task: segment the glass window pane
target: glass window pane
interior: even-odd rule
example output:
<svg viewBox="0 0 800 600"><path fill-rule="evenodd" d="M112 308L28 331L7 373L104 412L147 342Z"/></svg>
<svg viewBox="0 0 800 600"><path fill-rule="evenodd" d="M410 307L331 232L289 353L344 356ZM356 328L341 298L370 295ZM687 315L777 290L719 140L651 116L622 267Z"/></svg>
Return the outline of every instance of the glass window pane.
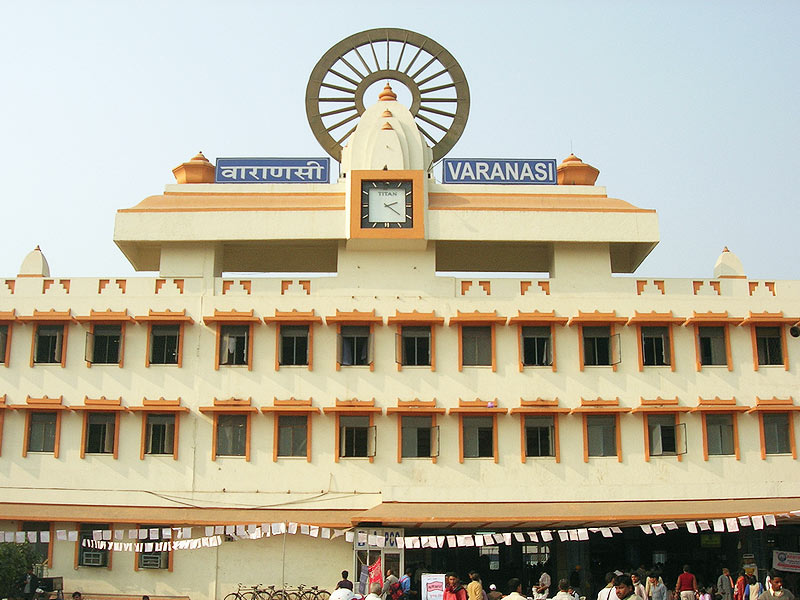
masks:
<svg viewBox="0 0 800 600"><path fill-rule="evenodd" d="M791 445L789 429L789 420L791 417L791 413L764 413L763 418L765 449L767 454L787 454L791 453Z"/></svg>
<svg viewBox="0 0 800 600"><path fill-rule="evenodd" d="M725 344L725 328L721 326L705 326L699 328L699 340L702 365L727 365L727 358Z"/></svg>
<svg viewBox="0 0 800 600"><path fill-rule="evenodd" d="M51 364L61 362L62 343L64 326L60 325L39 325L36 330L35 347L35 363Z"/></svg>
<svg viewBox="0 0 800 600"><path fill-rule="evenodd" d="M493 446L493 418L484 416L463 416L463 449L465 458L494 457Z"/></svg>
<svg viewBox="0 0 800 600"><path fill-rule="evenodd" d="M90 453L113 453L115 433L115 417L114 413L102 413L92 412L87 415L87 420L86 443L85 452Z"/></svg>
<svg viewBox="0 0 800 600"><path fill-rule="evenodd" d="M308 360L309 326L305 325L294 326L284 325L280 327L281 337L281 365L291 366L308 365Z"/></svg>
<svg viewBox="0 0 800 600"><path fill-rule="evenodd" d="M369 450L369 417L365 416L341 416L339 420L340 430L340 456L345 457L364 457L368 456Z"/></svg>
<svg viewBox="0 0 800 600"><path fill-rule="evenodd" d="M491 366L492 362L491 333L491 326L464 326L462 329L462 364L466 366Z"/></svg>
<svg viewBox="0 0 800 600"><path fill-rule="evenodd" d="M730 414L706 414L706 423L708 451L709 455L730 455L734 454L733 422L733 416Z"/></svg>
<svg viewBox="0 0 800 600"><path fill-rule="evenodd" d="M216 454L219 456L245 456L246 452L246 437L247 415L228 415L222 414L217 416L217 445Z"/></svg>
<svg viewBox="0 0 800 600"><path fill-rule="evenodd" d="M669 327L641 327L642 343L642 352L643 364L647 366L666 366L670 365L669 341Z"/></svg>
<svg viewBox="0 0 800 600"><path fill-rule="evenodd" d="M402 416L401 433L402 438L401 447L401 453L402 457L431 457L432 416Z"/></svg>
<svg viewBox="0 0 800 600"><path fill-rule="evenodd" d="M150 364L178 364L178 358L180 327L179 325L153 325L151 331L151 349Z"/></svg>
<svg viewBox="0 0 800 600"><path fill-rule="evenodd" d="M551 339L551 327L541 326L522 327L522 339L523 365L530 366L550 366L552 362Z"/></svg>
<svg viewBox="0 0 800 600"><path fill-rule="evenodd" d="M587 431L589 456L614 456L617 454L616 441L616 417L613 415L587 415Z"/></svg>
<svg viewBox="0 0 800 600"><path fill-rule="evenodd" d="M278 417L279 421L278 428L278 456L301 456L305 457L307 453L307 416L282 415Z"/></svg>
<svg viewBox="0 0 800 600"><path fill-rule="evenodd" d="M758 363L760 365L783 365L783 356L781 338L781 327L756 327L756 336Z"/></svg>
<svg viewBox="0 0 800 600"><path fill-rule="evenodd" d="M158 455L161 454L174 454L174 442L175 414L155 414L151 413L147 415L145 453Z"/></svg>
<svg viewBox="0 0 800 600"><path fill-rule="evenodd" d="M583 327L584 355L584 364L587 366L598 366L602 365L606 366L611 364L611 346L610 327L606 326L593 326L589 327Z"/></svg>
<svg viewBox="0 0 800 600"><path fill-rule="evenodd" d="M249 326L233 325L222 325L220 328L220 338L219 359L220 365L248 365L248 348Z"/></svg>
<svg viewBox="0 0 800 600"><path fill-rule="evenodd" d="M120 358L121 336L121 326L117 325L96 325L94 328L94 338L93 345L92 362L98 364L118 364Z"/></svg>
<svg viewBox="0 0 800 600"><path fill-rule="evenodd" d="M32 412L30 416L30 425L27 451L31 452L54 452L57 417L56 412Z"/></svg>
<svg viewBox="0 0 800 600"><path fill-rule="evenodd" d="M402 328L402 364L409 366L430 366L430 350L431 330L430 326L407 326Z"/></svg>
<svg viewBox="0 0 800 600"><path fill-rule="evenodd" d="M675 455L677 451L676 439L675 414L652 414L647 416L649 444L649 451L651 456L668 455Z"/></svg>
<svg viewBox="0 0 800 600"><path fill-rule="evenodd" d="M554 445L554 417L550 416L525 416L526 456L533 457L538 457L555 456Z"/></svg>
<svg viewBox="0 0 800 600"><path fill-rule="evenodd" d="M341 365L346 366L363 366L369 364L369 347L370 331L368 326L342 326L340 338L341 350Z"/></svg>

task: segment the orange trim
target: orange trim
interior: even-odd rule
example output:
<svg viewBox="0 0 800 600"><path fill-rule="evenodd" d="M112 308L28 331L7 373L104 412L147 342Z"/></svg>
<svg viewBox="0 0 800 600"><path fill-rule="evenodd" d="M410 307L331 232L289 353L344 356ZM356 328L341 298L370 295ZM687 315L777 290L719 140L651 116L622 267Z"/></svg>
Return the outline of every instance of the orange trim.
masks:
<svg viewBox="0 0 800 600"><path fill-rule="evenodd" d="M56 414L56 424L54 444L54 458L59 459L60 449L61 427L62 415L62 411L58 411Z"/></svg>
<svg viewBox="0 0 800 600"><path fill-rule="evenodd" d="M533 324L541 324L548 323L564 325L568 324L569 318L556 316L554 311L546 312L542 312L535 310L532 312L523 312L518 310L518 315L508 319L508 324L522 324L526 325Z"/></svg>
<svg viewBox="0 0 800 600"><path fill-rule="evenodd" d="M615 416L616 449L617 453L618 462L622 463L621 438L621 430L620 415L618 412Z"/></svg>
<svg viewBox="0 0 800 600"><path fill-rule="evenodd" d="M250 322L248 329L248 350L247 363L248 371L253 371L253 358L254 336L254 323Z"/></svg>
<svg viewBox="0 0 800 600"><path fill-rule="evenodd" d="M707 324L711 325L716 324L731 324L738 325L742 323L743 318L737 317L729 317L727 311L719 312L717 313L710 311L703 313L698 313L694 310L692 316L687 318L683 323L683 327L690 324Z"/></svg>
<svg viewBox="0 0 800 600"><path fill-rule="evenodd" d="M550 281L538 281L537 283L540 288L546 295L550 295Z"/></svg>
<svg viewBox="0 0 800 600"><path fill-rule="evenodd" d="M89 315L83 316L77 316L73 319L79 323L103 322L108 323L135 322L135 319L129 315L127 309L122 311L113 311L110 309L103 311L96 311L92 309Z"/></svg>
<svg viewBox="0 0 800 600"><path fill-rule="evenodd" d="M509 409L498 406L497 397L492 401L483 401L479 399L471 401L463 400L459 397L459 403L458 407L452 407L446 410L448 414L476 414L480 415L501 414L507 414Z"/></svg>
<svg viewBox="0 0 800 600"><path fill-rule="evenodd" d="M372 373L375 368L374 358L375 354L374 343L375 343L374 330L374 323L369 323L368 355L372 358L369 362L369 369Z"/></svg>
<svg viewBox="0 0 800 600"><path fill-rule="evenodd" d="M737 461L740 460L740 451L738 429L738 417L737 413L733 413L732 417L733 425L734 446L735 456Z"/></svg>
<svg viewBox="0 0 800 600"><path fill-rule="evenodd" d="M676 357L674 349L674 336L673 325L669 325L668 328L669 339L670 353L670 370L675 373L676 367Z"/></svg>
<svg viewBox="0 0 800 600"><path fill-rule="evenodd" d="M760 451L760 455L762 460L766 460L766 456L765 437L764 427L763 412L758 412L759 431Z"/></svg>
<svg viewBox="0 0 800 600"><path fill-rule="evenodd" d="M185 322L181 322L179 325L178 353L177 362L177 367L182 369L182 359L184 344Z"/></svg>
<svg viewBox="0 0 800 600"><path fill-rule="evenodd" d="M125 342L126 333L126 329L127 323L120 323L120 337L121 335L120 344L120 353L118 365L119 368L123 368L124 364Z"/></svg>
<svg viewBox="0 0 800 600"><path fill-rule="evenodd" d="M744 405L737 405L735 396L729 399L722 399L718 397L707 399L699 397L697 406L691 408L689 412L727 412L731 413L748 411L751 407Z"/></svg>
<svg viewBox="0 0 800 600"><path fill-rule="evenodd" d="M7 323L7 327L6 342L4 352L4 360L2 364L6 367L9 367L10 362L11 346L12 333L13 327L13 323Z"/></svg>
<svg viewBox="0 0 800 600"><path fill-rule="evenodd" d="M554 422L554 438L555 462L560 464L560 439L559 428L560 414L554 414L553 418Z"/></svg>
<svg viewBox="0 0 800 600"><path fill-rule="evenodd" d="M498 464L499 460L498 447L498 432L497 415L495 412L492 416L492 425L493 447L493 459L495 464Z"/></svg>
<svg viewBox="0 0 800 600"><path fill-rule="evenodd" d="M425 235L425 209L424 170L351 170L349 175L350 181L350 218L349 237L353 239L424 239ZM372 228L366 229L361 227L362 203L362 181L412 181L412 228Z"/></svg>
<svg viewBox="0 0 800 600"><path fill-rule="evenodd" d="M609 325L610 334L609 345L609 350L611 355L612 345L612 341L616 332L615 327L617 326L613 323ZM616 372L618 369L618 363L612 363L612 371ZM621 349L619 349L620 355L621 353ZM610 357L612 361L614 357Z"/></svg>
<svg viewBox="0 0 800 600"><path fill-rule="evenodd" d="M642 330L642 326L637 323L636 325L637 347L637 351L638 371L643 373L643 347ZM649 455L646 456L646 461L649 461Z"/></svg>
<svg viewBox="0 0 800 600"><path fill-rule="evenodd" d="M214 366L214 370L219 370L220 366L220 357L221 331L221 326L218 324L215 330L215 347Z"/></svg>
<svg viewBox="0 0 800 600"><path fill-rule="evenodd" d="M217 442L218 434L217 436L218 418L218 413L214 412L212 420L212 440L211 449L212 453L211 458L212 461L216 461L217 455Z"/></svg>
<svg viewBox="0 0 800 600"><path fill-rule="evenodd" d="M650 462L650 453L649 424L649 415L644 413L642 421L644 430L644 452L645 462Z"/></svg>
<svg viewBox="0 0 800 600"><path fill-rule="evenodd" d="M383 324L383 318L374 314L376 313L375 309L369 312L356 310L352 311L341 311L337 309L335 315L330 315L325 317L326 324L331 324L335 323L339 324L343 323L352 324L369 324L376 323Z"/></svg>
<svg viewBox="0 0 800 600"><path fill-rule="evenodd" d="M463 464L465 459L464 454L464 446L463 423L463 414L459 413L458 418L459 418L458 433L459 459L459 463Z"/></svg>
<svg viewBox="0 0 800 600"><path fill-rule="evenodd" d="M428 210L507 211L564 212L655 213L653 209L640 209L622 200L610 198L606 195L557 194L525 193L482 193L437 192L429 193Z"/></svg>
<svg viewBox="0 0 800 600"><path fill-rule="evenodd" d="M391 414L406 415L420 415L445 414L446 408L436 406L436 400L427 401L423 401L416 399L409 401L398 400L397 406L393 407L387 407L386 411L387 415Z"/></svg>
<svg viewBox="0 0 800 600"><path fill-rule="evenodd" d="M402 418L403 418L402 414L398 414L396 421L397 431L397 456L396 461L398 464L402 463ZM388 415L388 408L387 413Z"/></svg>
<svg viewBox="0 0 800 600"><path fill-rule="evenodd" d="M708 462L709 458L708 449L707 428L707 424L706 419L707 413L703 412L701 414L702 433L703 451L703 460Z"/></svg>
<svg viewBox="0 0 800 600"><path fill-rule="evenodd" d="M153 311L152 309L148 311L148 315L141 315L133 317L136 322L149 322L172 323L176 323L185 322L191 324L195 323L192 317L186 315L186 310L176 311L169 310L163 311Z"/></svg>
<svg viewBox="0 0 800 600"><path fill-rule="evenodd" d="M756 325L751 325L750 329L751 337L751 341L753 357L753 363L754 371L758 371L759 369L757 346Z"/></svg>
<svg viewBox="0 0 800 600"><path fill-rule="evenodd" d="M340 400L337 398L333 407L328 406L322 408L324 414L340 413L355 414L360 413L365 414L370 413L377 413L382 414L383 409L379 407L375 407L375 399L367 400L359 400L355 399L347 400Z"/></svg>
<svg viewBox="0 0 800 600"><path fill-rule="evenodd" d="M522 329L523 325L519 324L517 326L517 337L518 359L518 368L519 372L523 372L524 368L523 359L522 336Z"/></svg>
<svg viewBox="0 0 800 600"><path fill-rule="evenodd" d="M578 315L570 317L567 323L570 326L577 324L589 323L612 324L617 323L626 324L630 318L626 317L619 317L616 315L616 311L605 313L596 310L592 312L588 312L578 311Z"/></svg>
<svg viewBox="0 0 800 600"><path fill-rule="evenodd" d="M583 457L584 463L589 463L588 438L588 433L587 414L583 412L582 417L583 439Z"/></svg>
<svg viewBox="0 0 800 600"><path fill-rule="evenodd" d="M147 425L146 427L148 412L141 412L141 425L140 448L140 460L144 460L145 456L146 442L146 435Z"/></svg>
<svg viewBox="0 0 800 600"><path fill-rule="evenodd" d="M315 310L308 311L304 312L293 309L290 311L281 311L276 309L273 317L267 316L263 317L263 321L268 324L275 323L298 324L316 323L321 324L323 320L322 317L315 315Z"/></svg>
<svg viewBox="0 0 800 600"><path fill-rule="evenodd" d="M579 367L579 371L583 372L585 369L584 345L583 328L583 324L578 324L578 336Z"/></svg>
<svg viewBox="0 0 800 600"><path fill-rule="evenodd" d="M725 337L726 359L727 363L728 371L733 371L732 351L731 346L729 325L726 323L724 326Z"/></svg>
<svg viewBox="0 0 800 600"><path fill-rule="evenodd" d="M113 448L113 456L114 460L118 460L119 450L120 424L120 419L121 411L115 411L115 426Z"/></svg>
<svg viewBox="0 0 800 600"><path fill-rule="evenodd" d="M145 368L149 368L150 366L151 347L152 337L152 322L147 322L147 338L146 342L145 363Z"/></svg>
<svg viewBox="0 0 800 600"><path fill-rule="evenodd" d="M510 409L510 413L523 415L534 414L550 414L569 413L571 409L559 407L559 402L557 397L552 400L538 398L535 400L528 400L520 399L520 407L515 407Z"/></svg>
<svg viewBox="0 0 800 600"><path fill-rule="evenodd" d="M83 459L85 458L85 449L86 439L88 424L88 411L83 413L81 439L80 458Z"/></svg>
<svg viewBox="0 0 800 600"><path fill-rule="evenodd" d="M457 315L455 317L451 316L448 323L449 325L460 324L480 324L487 323L496 324L494 323L505 324L507 321L507 317L497 315L497 311L487 312L480 312L476 310L473 313L457 311Z"/></svg>
<svg viewBox="0 0 800 600"><path fill-rule="evenodd" d="M229 311L220 311L215 309L213 316L205 316L202 318L204 325L209 325L217 323L260 323L262 318L254 316L254 310L244 311L231 310Z"/></svg>
<svg viewBox="0 0 800 600"><path fill-rule="evenodd" d="M280 370L281 344L281 328L282 326L280 322L276 322L275 348L274 369L276 372ZM311 328L309 325L309 332Z"/></svg>
<svg viewBox="0 0 800 600"><path fill-rule="evenodd" d="M555 331L555 323L551 323L550 327L551 333L551 368L552 372L557 372L556 361L556 354Z"/></svg>
<svg viewBox="0 0 800 600"><path fill-rule="evenodd" d="M0 456L2 456L2 447L4 424L5 410L1 410L6 408L5 405L5 394L0 399Z"/></svg>
<svg viewBox="0 0 800 600"><path fill-rule="evenodd" d="M532 281L521 281L520 284L520 295L524 296L532 284Z"/></svg>
<svg viewBox="0 0 800 600"><path fill-rule="evenodd" d="M782 354L784 365L784 370L787 371L789 370L789 366L788 349L786 335L786 329L783 325L780 328Z"/></svg>
<svg viewBox="0 0 800 600"><path fill-rule="evenodd" d="M677 460L682 463L682 454L678 453L677 452L677 443L678 427L680 424L680 420L679 413L676 412L674 416L674 424L676 432L676 452Z"/></svg>
<svg viewBox="0 0 800 600"><path fill-rule="evenodd" d="M76 322L69 309L65 311L56 311L52 309L48 311L42 311L34 310L32 315L26 316L19 316L15 319L22 323L42 322L59 323L65 323Z"/></svg>
<svg viewBox="0 0 800 600"><path fill-rule="evenodd" d="M311 413L308 413L307 416L307 458L307 462L310 463L312 459L312 422Z"/></svg>
<svg viewBox="0 0 800 600"><path fill-rule="evenodd" d="M179 443L179 438L180 416L181 416L180 412L174 412L174 424L173 447L173 460L176 461L178 460Z"/></svg>
<svg viewBox="0 0 800 600"><path fill-rule="evenodd" d="M665 399L660 397L653 399L646 399L640 396L640 406L632 408L631 413L672 413L689 412L693 409L687 406L681 406L677 397L670 399Z"/></svg>
<svg viewBox="0 0 800 600"><path fill-rule="evenodd" d="M790 446L793 459L797 460L797 454L795 434L794 421L794 413L790 412L788 415L788 422L790 442Z"/></svg>
<svg viewBox="0 0 800 600"><path fill-rule="evenodd" d="M791 396L787 398L779 398L775 397L764 399L756 397L756 405L753 407L748 409L746 413L761 412L783 412L800 411L800 406L794 405L793 403L793 399Z"/></svg>
<svg viewBox="0 0 800 600"><path fill-rule="evenodd" d="M31 421L31 412L26 410L25 417L25 427L23 437L22 457L27 457L27 450L29 442Z"/></svg>
<svg viewBox="0 0 800 600"><path fill-rule="evenodd" d="M570 414L588 413L599 414L626 413L632 412L630 408L619 406L619 398L607 400L598 397L597 399L587 399L581 398L580 406L570 410Z"/></svg>
<svg viewBox="0 0 800 600"><path fill-rule="evenodd" d="M340 461L340 415L337 411L335 414L335 451L334 462L337 463Z"/></svg>
<svg viewBox="0 0 800 600"><path fill-rule="evenodd" d="M701 353L699 341L699 325L695 323L693 327L694 329L694 333L696 356L696 371L700 372L702 368L701 359Z"/></svg>
<svg viewBox="0 0 800 600"><path fill-rule="evenodd" d="M774 313L772 313L765 311L761 313L754 313L749 310L748 316L744 318L740 324L740 326L757 324L762 325L792 325L800 321L800 317L784 317L783 312L781 311Z"/></svg>
<svg viewBox="0 0 800 600"><path fill-rule="evenodd" d="M492 372L497 372L497 365L496 342L496 328L494 323L492 323L490 332L491 338L491 368Z"/></svg>
<svg viewBox="0 0 800 600"><path fill-rule="evenodd" d="M459 323L458 326L458 350L457 348L458 356L458 371L461 372L463 371L463 325Z"/></svg>
<svg viewBox="0 0 800 600"><path fill-rule="evenodd" d="M249 462L251 457L251 415L248 413L246 416L246 439L245 458L246 462Z"/></svg>

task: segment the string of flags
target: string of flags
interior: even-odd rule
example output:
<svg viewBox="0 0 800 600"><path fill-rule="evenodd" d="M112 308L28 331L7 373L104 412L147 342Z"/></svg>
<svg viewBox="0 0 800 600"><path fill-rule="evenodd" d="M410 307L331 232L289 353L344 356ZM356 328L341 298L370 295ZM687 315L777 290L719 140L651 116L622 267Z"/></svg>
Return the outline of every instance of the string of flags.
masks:
<svg viewBox="0 0 800 600"><path fill-rule="evenodd" d="M399 548L481 547L501 544L550 542L557 538L561 542L589 540L590 534L599 534L606 539L623 533L620 527L597 527L519 532L415 536L378 535L359 530L334 528L291 522L272 522L274 523L204 526L202 536L194 537L194 530L202 527L158 527L119 529L75 530L57 529L54 538L60 541L80 542L84 547L106 550L142 552L156 552L174 550L191 550L219 546L224 539L232 540L257 539L286 534L298 534L320 539L331 540L344 536L346 542L373 547L385 547L394 543ZM694 534L706 532L738 532L743 527L751 527L757 531L769 526L778 526L775 514L764 514L715 519L687 521L682 523L688 532ZM11 543L50 543L51 531L2 531L2 540ZM679 529L679 524L675 521L638 525L643 533L656 536ZM799 510L777 516L786 518L800 516Z"/></svg>

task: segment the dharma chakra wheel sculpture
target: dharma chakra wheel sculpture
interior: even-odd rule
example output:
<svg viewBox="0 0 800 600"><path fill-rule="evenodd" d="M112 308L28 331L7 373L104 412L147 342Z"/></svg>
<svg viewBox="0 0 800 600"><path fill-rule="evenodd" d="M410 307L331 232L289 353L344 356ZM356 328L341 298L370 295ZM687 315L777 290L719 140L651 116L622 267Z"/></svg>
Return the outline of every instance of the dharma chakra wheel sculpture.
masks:
<svg viewBox="0 0 800 600"><path fill-rule="evenodd" d="M355 129L359 117L365 111L364 94L373 83L382 80L394 80L405 86L411 92L412 102L409 108L421 132L431 144L434 161L438 161L450 151L462 134L468 117L470 101L468 84L462 69L450 53L436 42L418 33L398 28L378 28L355 34L341 41L328 50L313 69L306 89L306 113L313 133L326 152L336 160L341 161L342 147Z"/></svg>

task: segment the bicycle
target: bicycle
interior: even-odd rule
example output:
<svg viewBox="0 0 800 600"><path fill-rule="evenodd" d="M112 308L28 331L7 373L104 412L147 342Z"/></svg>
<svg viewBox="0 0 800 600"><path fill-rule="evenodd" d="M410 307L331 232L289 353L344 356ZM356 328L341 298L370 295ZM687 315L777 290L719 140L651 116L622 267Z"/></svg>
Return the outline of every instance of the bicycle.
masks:
<svg viewBox="0 0 800 600"><path fill-rule="evenodd" d="M284 589L278 588L274 585L270 585L265 587L260 584L256 584L250 588L252 590L247 594L245 595L244 600L289 600L290 596Z"/></svg>
<svg viewBox="0 0 800 600"><path fill-rule="evenodd" d="M242 583L238 583L237 591L227 594L224 598L224 600L249 600L256 586L246 586ZM249 591L242 591L247 590Z"/></svg>

